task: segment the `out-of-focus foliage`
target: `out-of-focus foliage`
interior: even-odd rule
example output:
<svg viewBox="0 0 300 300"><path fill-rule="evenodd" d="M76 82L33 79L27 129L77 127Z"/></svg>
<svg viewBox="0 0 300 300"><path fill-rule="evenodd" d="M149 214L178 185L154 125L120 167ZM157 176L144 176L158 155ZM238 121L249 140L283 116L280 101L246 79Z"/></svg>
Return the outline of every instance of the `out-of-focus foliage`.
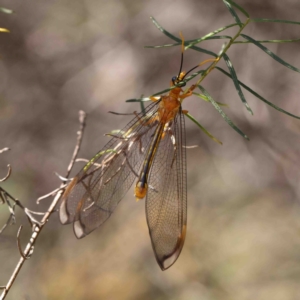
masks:
<svg viewBox="0 0 300 300"><path fill-rule="evenodd" d="M300 173L298 165L300 155L299 122L268 107L246 92L245 94L254 114L250 116L242 105L236 105L238 96L231 80L215 71L205 81L205 86L215 99L230 106L222 108L250 138L250 143L243 139L227 126L210 104L193 97L186 100L184 108L190 111L196 119L223 142L222 146L215 143L187 120L188 145L198 144L200 148L188 149L188 232L185 247L178 261L169 271L161 272L153 256L146 224L143 201L136 203L131 190L107 223L88 237L79 241L75 239L70 226L60 226L56 215L51 219L38 241L34 256L21 272L7 299L57 299L238 299L299 299L300 261L300 224L299 189ZM13 170L12 176L3 186L30 208L35 208L35 198L60 185L53 172L64 173L75 143L78 110L82 109L90 113L81 156L89 158L101 148L107 139L102 134L124 126L129 118L109 115L107 111L131 112L139 109L138 105L125 103L125 99L151 94L166 87L172 76L177 75L180 58L179 48L143 49L144 45L166 43L166 38L154 28L149 19L150 14L175 34L182 31L186 39L193 39L233 21L221 1L116 1L64 1L55 2L42 0L33 2L12 1L1 4L14 10L14 14L1 14L1 26L10 29L11 34L1 34L0 128L1 148L7 146L13 150L1 155L0 170L5 176L7 163L11 163ZM275 104L299 116L299 90L300 75L292 72L249 44L242 44L231 48L229 53L240 79ZM283 2L242 0L239 4L248 10L252 17L298 20L300 2L293 0ZM16 263L18 251L15 245L16 227L10 227L1 238L0 259L1 263L0 284L5 283ZM259 40L274 38L281 39L300 37L298 28L290 24L252 24L245 33ZM293 65L300 67L299 44L294 44L267 45L275 53ZM208 57L188 49L185 54L184 70ZM220 40L208 41L212 51L220 51ZM30 233L25 231L21 241L26 240ZM0 220L6 218L1 209ZM18 218L18 225L27 221ZM49 205L40 204L43 211Z"/></svg>

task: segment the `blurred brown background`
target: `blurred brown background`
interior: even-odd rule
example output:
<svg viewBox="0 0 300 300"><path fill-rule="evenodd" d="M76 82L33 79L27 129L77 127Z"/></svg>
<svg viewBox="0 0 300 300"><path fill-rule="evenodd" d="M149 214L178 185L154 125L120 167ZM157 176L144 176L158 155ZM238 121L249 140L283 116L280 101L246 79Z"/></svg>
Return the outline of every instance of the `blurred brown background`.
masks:
<svg viewBox="0 0 300 300"><path fill-rule="evenodd" d="M276 111L246 92L247 99L255 114L251 117L241 103L231 81L215 71L203 83L216 100L230 105L224 110L250 138L250 143L244 140L228 126L210 104L193 97L185 101L184 108L192 112L196 119L224 143L220 146L207 137L187 119L187 145L200 145L195 149L188 150L188 231L185 246L176 264L164 273L160 270L153 255L144 213L144 202L135 203L132 188L107 223L86 238L78 240L74 237L71 226L61 226L55 213L45 228L36 245L34 256L26 263L7 299L185 299L260 300L299 299L300 263L300 167L300 122ZM11 151L1 155L0 164L1 178L6 174L6 164L11 163L13 170L11 178L2 186L31 209L45 211L51 199L36 207L36 198L56 188L60 183L54 172L64 175L75 144L78 127L78 112L81 108L88 113L88 121L80 157L90 158L108 141L102 134L124 126L132 117L108 115L107 111L130 112L139 109L137 105L125 103L125 99L150 95L167 87L171 77L178 73L180 54L179 47L160 49L144 49L143 45L157 45L173 42L154 27L149 18L153 16L168 30L177 36L181 30L187 40L196 38L234 21L221 1L187 0L158 1L101 0L71 1L5 1L0 4L16 11L13 15L1 15L0 27L11 29L11 34L1 34L0 53L0 148L11 147ZM240 79L270 101L300 116L299 99L300 74L283 67L252 45L235 45L228 53L233 62ZM255 18L263 17L299 21L300 2L295 0L279 1L238 1ZM26 220L18 210L17 226L11 226L0 238L0 286L6 283L19 257L16 245L16 232L19 224L26 224ZM299 26L284 24L250 24L245 33L257 39L274 39L299 38ZM290 63L300 68L300 43L266 46ZM208 57L190 49L185 54L184 69L188 69ZM203 42L202 46L217 52L221 46L220 41ZM6 207L0 207L0 224L8 217ZM31 232L28 225L21 237L24 246ZM72 175L80 169L79 163Z"/></svg>

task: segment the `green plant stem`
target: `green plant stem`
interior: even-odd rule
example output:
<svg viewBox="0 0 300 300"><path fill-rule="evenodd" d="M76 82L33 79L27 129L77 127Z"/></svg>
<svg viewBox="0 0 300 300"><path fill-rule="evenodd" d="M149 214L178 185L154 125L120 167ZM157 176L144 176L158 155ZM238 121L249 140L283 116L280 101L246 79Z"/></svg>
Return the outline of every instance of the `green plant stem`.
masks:
<svg viewBox="0 0 300 300"><path fill-rule="evenodd" d="M227 51L235 41L240 35L243 30L248 24L250 22L250 18L247 18L246 22L241 24L243 25L241 26L236 34L222 50L221 52L212 64L204 71L202 76L200 78L195 84L196 86L200 84L211 71L212 71L223 56L223 54L227 52Z"/></svg>

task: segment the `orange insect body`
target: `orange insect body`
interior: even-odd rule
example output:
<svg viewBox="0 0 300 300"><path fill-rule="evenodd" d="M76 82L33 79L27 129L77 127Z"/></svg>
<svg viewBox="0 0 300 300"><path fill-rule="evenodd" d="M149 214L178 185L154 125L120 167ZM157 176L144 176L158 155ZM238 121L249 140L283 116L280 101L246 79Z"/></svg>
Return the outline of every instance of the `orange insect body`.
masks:
<svg viewBox="0 0 300 300"><path fill-rule="evenodd" d="M151 167L157 148L161 138L164 138L165 131L165 126L171 121L175 118L181 106L181 100L191 95L194 88L194 86L190 87L187 93L181 94L183 91L181 87L176 86L170 91L168 95L161 96L156 120L158 120L160 124L157 129L156 134L154 135L152 147L150 146L147 157L145 160L144 168L143 168L138 181L135 188L135 196L137 201L141 200L146 196L148 188L148 183L147 185L149 171ZM180 82L186 74L185 72L181 72L175 82ZM170 84L172 88L174 86L174 82L172 80ZM153 97L149 97L153 101L157 101L157 99ZM185 110L184 113L188 113Z"/></svg>
<svg viewBox="0 0 300 300"><path fill-rule="evenodd" d="M174 119L181 105L181 100L192 95L192 91L194 90L195 86L191 86L186 93L182 94L179 94L183 92L183 91L181 87L176 86L176 87L171 90L167 96L162 96L162 99L160 103L159 112L160 121L166 123ZM177 79L176 78L176 83L178 83L182 81L186 74L185 72L181 72ZM172 80L170 86L174 86L174 82ZM184 111L185 114L188 111Z"/></svg>
<svg viewBox="0 0 300 300"><path fill-rule="evenodd" d="M171 89L168 94L158 97L149 97L154 103L146 107L146 111L139 113L124 129L119 131L85 166L74 178L65 190L59 211L61 224L73 223L74 232L77 238L82 238L104 223L111 215L134 181L138 178L135 188L135 196L137 200L145 198L146 217L153 250L157 261L162 270L165 270L175 263L183 247L186 234L187 216L186 159L184 115L188 112L182 109L181 104L184 98L191 96L196 86L192 85L185 93L182 88L186 84L185 79L186 75L202 64L196 66L187 72L181 72L183 63L184 41L182 36L182 54L180 70L177 76L173 77L171 83Z"/></svg>
<svg viewBox="0 0 300 300"><path fill-rule="evenodd" d="M170 91L169 95L165 96L162 96L161 103L160 101L158 113L160 122L165 123L170 122L168 121L173 120L177 113L181 104L179 100L178 99L179 96L182 91L182 89L178 87L175 87L174 89Z"/></svg>

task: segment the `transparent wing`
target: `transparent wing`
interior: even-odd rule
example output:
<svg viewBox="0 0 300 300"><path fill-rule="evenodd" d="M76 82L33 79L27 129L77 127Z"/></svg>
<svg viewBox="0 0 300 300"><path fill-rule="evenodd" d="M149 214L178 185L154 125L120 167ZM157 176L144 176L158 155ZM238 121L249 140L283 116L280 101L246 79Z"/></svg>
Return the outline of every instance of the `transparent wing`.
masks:
<svg viewBox="0 0 300 300"><path fill-rule="evenodd" d="M178 259L184 243L186 233L187 215L186 163L186 152L185 129L184 116L180 110L176 117L166 130L165 135L160 142L154 160L149 177L149 185L153 186L148 191L146 201L146 211L147 221L153 249L158 263L163 271L168 268Z"/></svg>
<svg viewBox="0 0 300 300"><path fill-rule="evenodd" d="M146 153L153 133L157 125L156 114L159 101L149 104L144 113L140 113L122 130L118 132L114 136L86 165L70 183L63 196L61 205L59 210L60 220L62 224L73 223L74 232L77 238L82 238L105 222L113 212L117 205L128 190L136 177L143 162L145 153Z"/></svg>

